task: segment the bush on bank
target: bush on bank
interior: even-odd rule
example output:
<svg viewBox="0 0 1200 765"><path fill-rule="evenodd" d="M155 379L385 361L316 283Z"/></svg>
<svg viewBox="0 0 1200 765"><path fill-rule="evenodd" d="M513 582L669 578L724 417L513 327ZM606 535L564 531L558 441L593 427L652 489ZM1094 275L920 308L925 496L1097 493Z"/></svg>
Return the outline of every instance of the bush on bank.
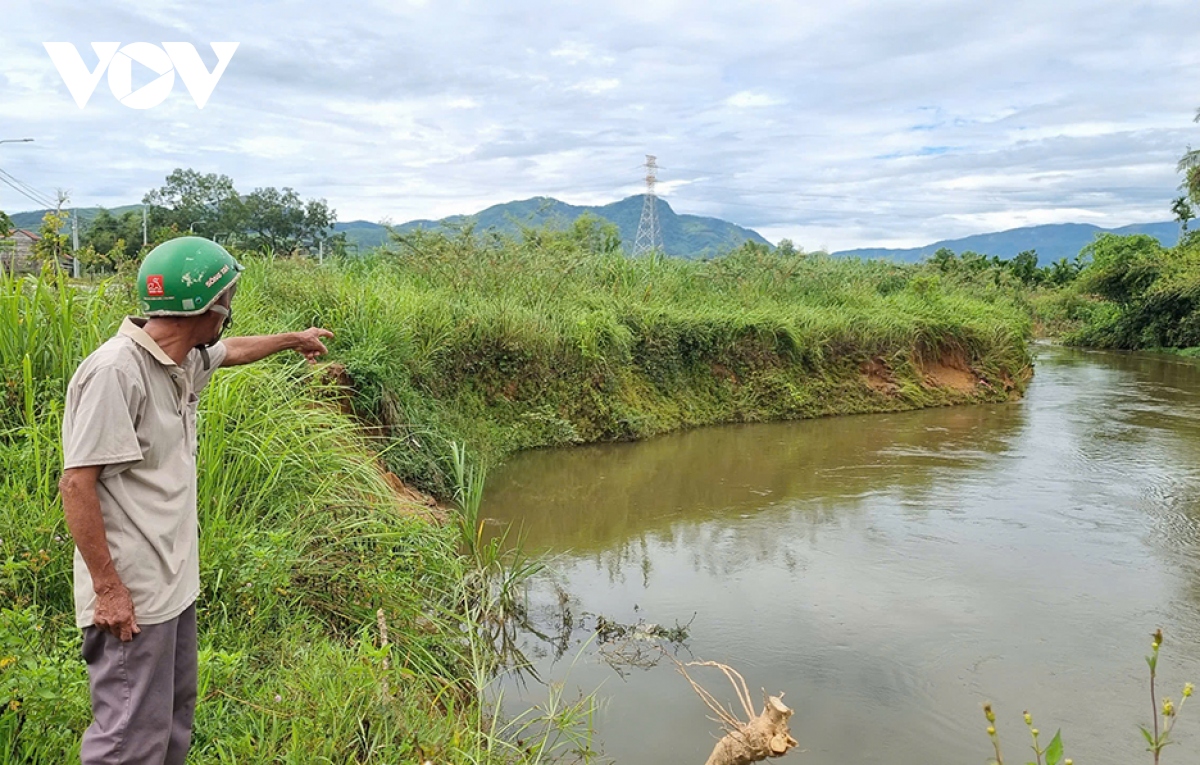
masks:
<svg viewBox="0 0 1200 765"><path fill-rule="evenodd" d="M1082 315L1082 325L1064 339L1071 345L1123 350L1161 349L1178 350L1200 347L1200 232L1193 231L1183 237L1176 247L1164 248L1156 239L1143 235L1126 236L1102 235L1084 251L1090 259L1070 296L1074 300L1087 299L1091 305Z"/></svg>

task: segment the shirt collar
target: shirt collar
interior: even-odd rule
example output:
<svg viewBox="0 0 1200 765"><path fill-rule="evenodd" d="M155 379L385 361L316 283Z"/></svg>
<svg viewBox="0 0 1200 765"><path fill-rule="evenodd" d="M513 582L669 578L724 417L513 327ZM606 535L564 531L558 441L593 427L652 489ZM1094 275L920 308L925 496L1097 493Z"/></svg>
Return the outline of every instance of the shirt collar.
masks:
<svg viewBox="0 0 1200 765"><path fill-rule="evenodd" d="M165 366L174 367L178 366L175 362L154 340L144 329L147 319L135 317L126 317L117 333L128 337L144 349Z"/></svg>

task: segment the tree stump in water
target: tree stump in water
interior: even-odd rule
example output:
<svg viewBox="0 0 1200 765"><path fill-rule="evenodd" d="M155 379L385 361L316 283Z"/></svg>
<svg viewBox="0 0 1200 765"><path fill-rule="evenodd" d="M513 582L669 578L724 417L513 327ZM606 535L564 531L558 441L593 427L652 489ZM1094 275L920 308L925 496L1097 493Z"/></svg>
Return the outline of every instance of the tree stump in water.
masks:
<svg viewBox="0 0 1200 765"><path fill-rule="evenodd" d="M781 757L799 743L789 735L788 720L794 711L783 703L780 697L771 696L766 699L763 712L739 728L726 734L715 746L705 765L745 765L775 757Z"/></svg>
<svg viewBox="0 0 1200 765"><path fill-rule="evenodd" d="M717 702L713 696L690 677L683 665L677 662L679 670L709 708L726 728L726 735L718 741L705 765L747 765L770 758L780 757L799 744L790 734L788 721L794 711L783 703L782 696L766 696L762 712L756 714L751 703L748 689L741 675L726 665L714 662L690 662L688 666L709 666L719 668L732 683L747 718L744 723Z"/></svg>

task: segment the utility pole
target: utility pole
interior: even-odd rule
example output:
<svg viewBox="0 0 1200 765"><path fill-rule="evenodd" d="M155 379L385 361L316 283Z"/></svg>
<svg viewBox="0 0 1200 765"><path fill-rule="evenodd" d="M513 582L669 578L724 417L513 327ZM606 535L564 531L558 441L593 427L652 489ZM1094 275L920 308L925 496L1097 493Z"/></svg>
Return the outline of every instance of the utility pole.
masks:
<svg viewBox="0 0 1200 765"><path fill-rule="evenodd" d="M78 256L79 244L77 208L72 210L72 253L73 275L74 279L79 279L81 275L81 269Z"/></svg>
<svg viewBox="0 0 1200 765"><path fill-rule="evenodd" d="M659 221L657 215L657 198L655 189L657 168L655 155L646 155L646 182L647 186L644 198L644 203L632 253L635 257L646 254L661 253L664 249Z"/></svg>
<svg viewBox="0 0 1200 765"><path fill-rule="evenodd" d="M55 218L57 223L61 221L62 208L69 198L69 195L61 189L56 189L56 196ZM55 266L56 270L61 268L61 259L63 254L58 248L60 231L57 227L54 232L55 238L55 246L53 254L55 261Z"/></svg>
<svg viewBox="0 0 1200 765"><path fill-rule="evenodd" d="M147 246L148 242L147 229L147 206L143 205L143 249Z"/></svg>

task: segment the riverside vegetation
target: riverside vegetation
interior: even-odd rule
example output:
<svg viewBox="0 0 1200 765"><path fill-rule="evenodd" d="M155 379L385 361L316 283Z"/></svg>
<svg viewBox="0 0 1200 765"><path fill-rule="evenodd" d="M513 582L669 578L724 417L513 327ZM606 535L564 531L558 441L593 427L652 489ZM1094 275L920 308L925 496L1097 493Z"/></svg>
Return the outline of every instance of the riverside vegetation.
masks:
<svg viewBox="0 0 1200 765"><path fill-rule="evenodd" d="M517 449L607 439L627 439L708 423L893 410L1019 396L1030 374L1029 320L1004 292L967 290L920 267L845 261L749 246L717 260L628 259L598 222L586 220L565 231L529 230L518 239L472 234L419 234L371 257L324 264L240 253L249 266L235 305L238 332L267 332L320 323L336 332L329 363L314 367L284 359L218 373L201 400L200 503L202 562L200 689L193 753L195 762L395 762L420 756L454 762L537 762L553 757L587 759L591 698L568 702L561 696L515 720L500 720L491 690L497 650L491 626L519 611L520 579L538 566L486 542L479 533L478 496L484 469ZM133 305L127 279L75 284L48 270L38 277L0 279L0 760L59 764L77 756L79 737L89 718L86 682L71 606L71 547L56 490L63 392L75 365L110 334ZM396 478L463 508L457 524L431 521L429 509L406 499Z"/></svg>
<svg viewBox="0 0 1200 765"><path fill-rule="evenodd" d="M1175 168L1181 173L1180 195L1171 202L1170 209L1182 231L1176 246L1166 247L1150 235L1100 235L1077 255L1074 261L1061 260L1039 269L1036 251L1024 252L1007 261L971 252L957 254L943 248L928 263L946 277L963 286L973 284L1003 291L1029 312L1040 334L1061 339L1069 345L1104 349L1165 351L1200 357L1200 231L1188 230L1200 204L1200 150L1188 148ZM1193 120L1200 124L1200 108Z"/></svg>
<svg viewBox="0 0 1200 765"><path fill-rule="evenodd" d="M1035 323L1037 334L1060 339L1068 345L1101 349L1167 351L1191 356L1200 355L1200 232L1185 230L1177 246L1165 247L1153 236L1102 234L1084 248L1073 262L1060 261L1045 268L1037 268L1036 253L1025 253L1007 262L970 252L958 254L942 250L927 263L945 279L965 289L971 285L1005 294L1013 303L1021 306Z"/></svg>

